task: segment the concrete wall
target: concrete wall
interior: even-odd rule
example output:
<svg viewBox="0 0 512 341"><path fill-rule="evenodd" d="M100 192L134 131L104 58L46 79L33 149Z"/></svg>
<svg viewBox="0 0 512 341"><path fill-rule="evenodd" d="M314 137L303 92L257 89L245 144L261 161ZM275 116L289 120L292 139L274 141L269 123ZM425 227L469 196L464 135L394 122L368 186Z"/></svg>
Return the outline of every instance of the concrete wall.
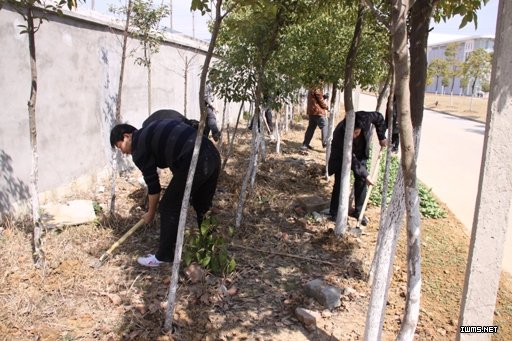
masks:
<svg viewBox="0 0 512 341"><path fill-rule="evenodd" d="M39 191L54 194L60 194L60 190L81 184L85 187L93 186L97 176L107 174L111 151L108 139L110 130L115 114L115 100L118 88L121 59L121 27L73 13L66 12L64 17L49 15L49 22L44 22L36 35L36 44L38 83L36 110L39 165ZM27 105L30 91L30 74L28 36L20 33L24 20L18 13L5 6L0 12L0 58L1 62L0 83L0 96L1 102L0 123L0 214L16 211L19 203L29 198L30 171L32 165ZM205 43L180 36L168 38L153 59L152 84L152 111L164 108L170 108L185 112L184 86L185 60L191 61L188 73L187 99L186 104L188 117L199 118L199 78L207 47ZM147 99L147 72L145 68L134 64L134 57L129 57L126 62L122 101L122 112L123 120L137 127L148 116ZM129 40L129 52L138 46L138 41ZM217 100L217 109L221 109L221 102ZM228 111L235 115L238 111L233 109ZM233 123L236 117L229 117Z"/></svg>

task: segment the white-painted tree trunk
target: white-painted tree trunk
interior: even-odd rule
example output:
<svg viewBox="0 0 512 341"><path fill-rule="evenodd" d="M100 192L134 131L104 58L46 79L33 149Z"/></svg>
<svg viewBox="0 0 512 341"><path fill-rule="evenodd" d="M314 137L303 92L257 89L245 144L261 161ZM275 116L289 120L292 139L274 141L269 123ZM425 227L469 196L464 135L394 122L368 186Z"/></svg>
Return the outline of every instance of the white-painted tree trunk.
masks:
<svg viewBox="0 0 512 341"><path fill-rule="evenodd" d="M247 187L251 178L253 170L257 162L257 156L259 148L260 139L257 137L260 135L256 135L253 142L251 155L247 172L244 178L240 192L238 205L237 206L235 225L235 228L239 228L241 224L243 213L243 209L246 195L247 191ZM252 130L257 130L256 128Z"/></svg>
<svg viewBox="0 0 512 341"><path fill-rule="evenodd" d="M512 53L512 2L508 0L500 0L498 7L498 17L496 29L496 35L486 127L475 215L472 231L462 301L460 309L459 326L493 326L497 292L499 288L505 242L512 226L512 148L509 137L512 126ZM457 334L457 340L490 340L492 334ZM497 340L500 332L498 329Z"/></svg>
<svg viewBox="0 0 512 341"><path fill-rule="evenodd" d="M397 340L404 341L413 339L419 316L421 283L420 227L421 223L420 217L416 173L416 151L411 116L409 82L410 78L407 27L407 17L409 9L409 0L392 0L392 39L393 59L395 67L395 91L397 103L397 114L399 118L399 126L402 150L401 165L404 176L404 184L407 215L407 240L408 250L407 255L408 285L405 312Z"/></svg>
<svg viewBox="0 0 512 341"><path fill-rule="evenodd" d="M377 244L373 262L375 266L374 274L372 282L372 290L367 315L364 340L380 340L383 326L389 287L390 286L397 243L405 210L405 203L404 186L402 170L399 168L391 200L390 205L386 211L382 224L379 230Z"/></svg>
<svg viewBox="0 0 512 341"><path fill-rule="evenodd" d="M209 47L206 55L201 74L201 78L199 94L199 103L201 111L201 117L198 130L196 136L195 143L190 166L188 171L187 180L180 213L174 259L172 270L171 280L168 292L168 303L165 316L164 327L165 331L172 331L173 316L176 300L177 285L179 276L178 276L183 246L185 227L192 185L194 177L203 136L202 132L206 124L207 116L207 110L204 98L206 79L209 67L222 19L221 12L222 4L222 0L218 0L215 9L215 17Z"/></svg>
<svg viewBox="0 0 512 341"><path fill-rule="evenodd" d="M276 112L275 122L274 127L274 131L273 133L276 140L276 153L279 155L281 152L281 143L280 124L281 114L278 112Z"/></svg>
<svg viewBox="0 0 512 341"><path fill-rule="evenodd" d="M348 216L350 189L350 177L352 153L353 134L355 121L355 113L352 109L346 115L343 157L341 175L341 179L339 203L336 222L335 233L338 236L344 234L346 229Z"/></svg>

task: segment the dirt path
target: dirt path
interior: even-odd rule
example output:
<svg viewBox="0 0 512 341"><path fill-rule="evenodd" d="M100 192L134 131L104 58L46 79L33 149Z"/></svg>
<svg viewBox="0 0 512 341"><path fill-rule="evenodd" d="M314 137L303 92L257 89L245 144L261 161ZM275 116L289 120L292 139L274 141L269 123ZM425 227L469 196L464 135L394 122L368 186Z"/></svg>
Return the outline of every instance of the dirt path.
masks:
<svg viewBox="0 0 512 341"><path fill-rule="evenodd" d="M370 224L361 237L349 236L339 239L332 234L333 224L326 221L317 221L297 208L296 198L300 194L329 197L332 185L325 180L323 170L324 155L316 135L312 145L316 150L306 153L299 150L304 130L304 125L284 136L281 156L273 153L274 145L268 145L266 161L260 165L253 195L247 200L242 227L230 239L229 251L238 263L235 272L223 278L210 275L195 283L183 273L180 278L173 340L362 340L370 289L365 280L375 245L379 208L369 207ZM119 179L119 216L115 219L99 219L98 223L73 227L46 233L44 246L48 263L44 270L34 270L30 255L30 236L20 224L6 226L0 236L1 260L0 277L0 339L4 340L169 340L162 330L170 268L146 269L136 265L135 257L155 249L158 238L157 226L144 227L117 250L113 258L97 270L89 266L142 215L143 192L137 183L138 171ZM450 212L446 219L422 221L423 286L421 315L417 331L419 341L455 339L467 250L467 239L462 225ZM237 142L237 149L220 180L215 200L215 210L219 233L227 234L228 228L234 224L234 214L242 177L247 166L249 135L245 133ZM393 340L400 326L406 286L404 233L403 230L387 307L383 340ZM316 277L351 293L342 297L342 306L327 311L304 294L303 285ZM512 294L508 282L502 282L495 322L500 328L495 340L512 340ZM320 313L316 330L306 330L293 313L298 306ZM102 204L108 203L108 193L76 193L75 198L91 198ZM189 226L194 228L194 213L190 212Z"/></svg>

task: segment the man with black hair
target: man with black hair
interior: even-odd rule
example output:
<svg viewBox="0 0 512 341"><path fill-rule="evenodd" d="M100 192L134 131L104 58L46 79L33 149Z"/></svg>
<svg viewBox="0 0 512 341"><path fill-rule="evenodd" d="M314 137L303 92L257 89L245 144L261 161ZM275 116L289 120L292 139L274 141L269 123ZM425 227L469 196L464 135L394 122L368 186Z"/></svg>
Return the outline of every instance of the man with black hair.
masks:
<svg viewBox="0 0 512 341"><path fill-rule="evenodd" d="M349 212L349 215L355 218L359 218L366 195L367 189L367 185L373 185L369 176L366 163L369 158L369 153L371 142L371 124L375 126L380 146L387 146L385 121L382 114L378 112L373 112L359 111L355 113L355 122L353 136L351 169L354 175L354 192L355 208ZM330 156L328 164L328 171L329 175L335 175L335 180L331 197L330 208L330 215L333 220L336 220L339 203L344 142L346 119L343 119L334 130ZM364 215L361 224L366 227L368 220Z"/></svg>
<svg viewBox="0 0 512 341"><path fill-rule="evenodd" d="M152 222L156 213L157 205L160 213L160 239L157 254L151 254L137 259L139 264L150 267L157 267L163 262L172 262L174 258L174 252L178 229L181 207L196 137L197 130L178 120L157 120L138 130L133 126L126 124L118 124L111 130L110 139L111 146L119 148L124 154L131 154L135 165L141 170L148 189L149 201L148 210L143 217L146 224ZM220 168L220 155L212 142L203 135L198 161L192 185L190 201L196 212L198 226L200 227L206 213L210 209L216 189ZM161 187L156 167L161 168L169 167L173 174L172 178L159 203Z"/></svg>

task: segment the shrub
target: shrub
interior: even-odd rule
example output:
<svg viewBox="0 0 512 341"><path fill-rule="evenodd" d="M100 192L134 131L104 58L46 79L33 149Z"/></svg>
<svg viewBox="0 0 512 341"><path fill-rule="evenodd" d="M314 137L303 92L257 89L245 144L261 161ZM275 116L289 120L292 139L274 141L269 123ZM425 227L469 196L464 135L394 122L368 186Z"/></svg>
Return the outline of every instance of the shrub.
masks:
<svg viewBox="0 0 512 341"><path fill-rule="evenodd" d="M418 181L418 193L420 200L420 212L423 217L428 218L437 219L446 217L446 212L439 204L432 193L432 188L428 189L425 185ZM377 182L372 191L369 201L372 205L380 206L382 193L386 158L381 158L379 166L379 173ZM386 202L389 204L400 165L400 162L397 156L391 156L390 165L390 171L388 183Z"/></svg>
<svg viewBox="0 0 512 341"><path fill-rule="evenodd" d="M227 248L224 239L219 230L217 222L213 218L209 217L203 221L200 229L193 232L187 231L185 238L186 241L184 246L183 259L184 263L188 266L195 261L206 269L210 270L215 274L226 274L231 272L235 269L236 263L233 257L228 257ZM231 229L228 233L232 234Z"/></svg>

